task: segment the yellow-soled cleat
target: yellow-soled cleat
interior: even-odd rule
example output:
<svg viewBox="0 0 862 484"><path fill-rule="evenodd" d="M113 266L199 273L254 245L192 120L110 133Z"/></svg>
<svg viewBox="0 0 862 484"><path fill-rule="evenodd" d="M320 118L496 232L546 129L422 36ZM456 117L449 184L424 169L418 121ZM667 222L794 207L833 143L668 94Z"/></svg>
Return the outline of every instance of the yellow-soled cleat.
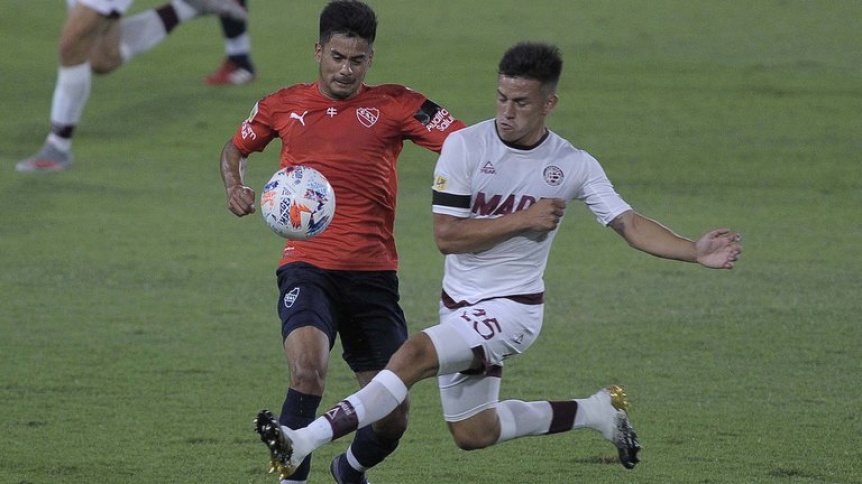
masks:
<svg viewBox="0 0 862 484"><path fill-rule="evenodd" d="M636 464L640 462L639 455L642 448L638 440L637 435L632 425L628 415L629 403L625 392L621 386L615 385L611 385L606 390L610 397L611 404L616 411L613 437L612 441L617 448L620 462L625 468L630 469L634 468Z"/></svg>
<svg viewBox="0 0 862 484"><path fill-rule="evenodd" d="M255 430L258 434L261 440L267 447L270 453L271 459L269 473L277 473L281 479L287 479L296 471L296 467L290 463L290 459L293 453L293 448L291 440L285 435L279 423L275 418L272 413L267 410L262 410L254 420Z"/></svg>

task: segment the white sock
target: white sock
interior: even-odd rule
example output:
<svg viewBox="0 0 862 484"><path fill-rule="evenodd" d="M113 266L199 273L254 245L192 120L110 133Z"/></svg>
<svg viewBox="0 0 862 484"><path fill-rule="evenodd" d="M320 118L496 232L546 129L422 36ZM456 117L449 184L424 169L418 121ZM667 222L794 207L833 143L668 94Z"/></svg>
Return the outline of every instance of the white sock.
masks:
<svg viewBox="0 0 862 484"><path fill-rule="evenodd" d="M161 19L155 10L149 10L139 14L123 19L120 25L120 51L123 62L126 62L139 54L147 51L163 41L168 35Z"/></svg>
<svg viewBox="0 0 862 484"><path fill-rule="evenodd" d="M64 138L57 135L53 133L49 133L46 139L46 142L53 146L57 150L64 153L69 153L71 150L72 140L69 138Z"/></svg>
<svg viewBox="0 0 862 484"><path fill-rule="evenodd" d="M613 417L617 412L611 405L610 398L607 392L601 391L586 399L574 399L578 404L578 410L574 422L574 428L590 428L598 431L604 435L608 439L612 438L614 423Z"/></svg>
<svg viewBox="0 0 862 484"><path fill-rule="evenodd" d="M500 435L497 441L499 443L526 436L544 435L548 432L553 416L552 406L546 401L539 401L527 402L516 400L508 400L499 403L496 408L500 429Z"/></svg>
<svg viewBox="0 0 862 484"><path fill-rule="evenodd" d="M225 38L225 52L227 56L236 55L246 55L250 53L251 49L250 35L246 32L235 38Z"/></svg>
<svg viewBox="0 0 862 484"><path fill-rule="evenodd" d="M90 92L92 76L90 62L68 67L60 66L53 96L51 112L51 123L66 126L77 125L80 120Z"/></svg>
<svg viewBox="0 0 862 484"><path fill-rule="evenodd" d="M364 472L368 469L359 462L356 458L352 451L352 444L345 453L348 463L353 469L360 472Z"/></svg>
<svg viewBox="0 0 862 484"><path fill-rule="evenodd" d="M408 391L406 386L397 375L387 370L383 370L375 376L369 384L344 400L352 406L358 421L357 429L378 421L393 411L406 399ZM309 454L321 446L333 440L333 432L332 425L327 417L323 416L318 418L305 428L295 430L291 432L291 437L294 442L294 448L297 454L304 456Z"/></svg>

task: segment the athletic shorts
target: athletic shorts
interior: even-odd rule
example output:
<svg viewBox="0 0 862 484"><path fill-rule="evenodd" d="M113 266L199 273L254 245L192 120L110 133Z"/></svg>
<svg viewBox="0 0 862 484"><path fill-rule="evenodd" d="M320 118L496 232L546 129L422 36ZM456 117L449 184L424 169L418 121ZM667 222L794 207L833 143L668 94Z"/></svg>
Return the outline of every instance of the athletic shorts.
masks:
<svg viewBox="0 0 862 484"><path fill-rule="evenodd" d="M133 2L133 0L67 0L67 5L70 10L76 3L82 4L94 10L107 17L114 17L123 15L129 9Z"/></svg>
<svg viewBox="0 0 862 484"><path fill-rule="evenodd" d="M451 309L440 303L440 324L424 330L434 344L440 366L438 380L444 417L449 422L464 420L486 409L494 407L498 401L503 362L506 358L523 352L533 344L541 330L543 319L543 304L525 304L506 298L496 298L483 301L471 306ZM484 360L484 368L478 371L467 371L475 355Z"/></svg>
<svg viewBox="0 0 862 484"><path fill-rule="evenodd" d="M407 327L405 317L399 302L398 278L395 271L345 271L325 270L303 262L295 262L281 266L276 272L279 290L278 313L282 323L282 336L286 339L290 332L300 327L313 326L324 332L329 338L330 350L334 347L336 336L340 336L344 360L354 372L369 371L379 371L385 367L390 358L407 338Z"/></svg>

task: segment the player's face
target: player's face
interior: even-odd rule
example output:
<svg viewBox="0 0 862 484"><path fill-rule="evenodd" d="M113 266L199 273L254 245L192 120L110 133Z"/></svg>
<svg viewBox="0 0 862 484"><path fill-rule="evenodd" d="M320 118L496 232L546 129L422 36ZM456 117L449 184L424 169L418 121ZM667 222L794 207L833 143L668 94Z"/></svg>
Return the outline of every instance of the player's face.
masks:
<svg viewBox="0 0 862 484"><path fill-rule="evenodd" d="M502 75L498 77L496 126L498 134L501 139L509 143L525 146L535 145L545 135L545 118L555 105L557 101L557 94L548 94L543 91L541 83L536 80L517 77L510 77Z"/></svg>
<svg viewBox="0 0 862 484"><path fill-rule="evenodd" d="M346 99L356 94L372 63L373 49L365 40L358 37L349 37L342 34L334 34L326 44L315 44L315 56L319 66L320 92L331 99Z"/></svg>

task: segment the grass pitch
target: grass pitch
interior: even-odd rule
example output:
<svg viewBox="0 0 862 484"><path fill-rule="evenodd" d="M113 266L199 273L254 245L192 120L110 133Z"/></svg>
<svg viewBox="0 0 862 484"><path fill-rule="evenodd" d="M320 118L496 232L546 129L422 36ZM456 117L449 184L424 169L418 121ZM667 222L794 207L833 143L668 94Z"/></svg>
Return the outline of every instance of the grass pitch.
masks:
<svg viewBox="0 0 862 484"><path fill-rule="evenodd" d="M625 384L633 403L633 418L645 448L641 465L629 472L615 463L615 451L596 434L583 432L520 440L480 452L457 451L444 428L433 382L415 387L411 427L397 453L372 473L373 483L862 483L862 392L858 386L862 368L862 246L860 161L862 124L862 6L857 2L766 1L686 2L441 1L425 2L373 1L381 22L371 83L398 82L422 91L470 123L493 116L495 64L506 47L520 39L547 40L559 44L566 60L558 107L549 120L550 127L600 159L622 195L640 211L691 237L724 224L744 233L745 257L732 272L716 272L637 254L580 208L572 208L559 234L548 271L546 320L542 336L529 353L507 364L502 398L557 399L585 396L609 382ZM75 169L47 177L15 174L14 162L35 152L45 135L56 68L56 42L63 15L62 2L5 1L0 19L0 207L0 482L13 484L70 483L266 483L266 452L251 430L251 419L260 407L279 408L287 380L275 310L274 268L281 243L256 217L238 220L226 211L217 165L220 148L259 97L287 84L315 79L312 50L321 2L251 1L252 41L260 78L248 87L211 89L199 81L223 56L216 20L207 18L178 28L172 39L108 77L97 78L75 141ZM428 198L434 156L408 145L402 157L398 228L404 306L414 331L434 323L442 259L433 246ZM336 350L322 410L355 387ZM249 181L260 186L277 165L277 145L252 159ZM328 459L348 445L345 440L318 451L312 482L328 482ZM138 0L135 13L158 2Z"/></svg>

